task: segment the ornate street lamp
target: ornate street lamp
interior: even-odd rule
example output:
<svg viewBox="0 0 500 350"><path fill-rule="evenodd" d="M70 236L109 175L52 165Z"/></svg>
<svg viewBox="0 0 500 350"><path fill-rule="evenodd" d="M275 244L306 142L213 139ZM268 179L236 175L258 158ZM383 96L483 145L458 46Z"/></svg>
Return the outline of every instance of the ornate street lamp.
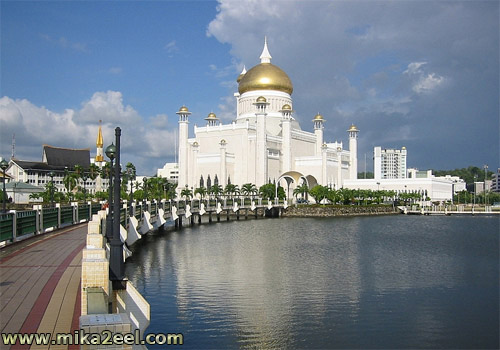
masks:
<svg viewBox="0 0 500 350"><path fill-rule="evenodd" d="M105 152L106 156L110 159L109 176L108 197L108 215L106 219L106 237L111 241L112 235L112 225L113 203L113 161L115 157L116 153L116 148L113 143L107 147Z"/></svg>
<svg viewBox="0 0 500 350"><path fill-rule="evenodd" d="M3 175L2 173L3 191L2 195L3 209L3 213L6 213L6 196L5 181L6 169L7 169L9 165L7 161L4 159L3 158L1 162L0 160L0 168L2 169Z"/></svg>
<svg viewBox="0 0 500 350"><path fill-rule="evenodd" d="M83 185L84 186L83 190L84 198L84 202L86 202L86 182L88 178L88 174L84 172L82 175Z"/></svg>
<svg viewBox="0 0 500 350"><path fill-rule="evenodd" d="M125 288L124 281L124 270L123 247L123 243L120 237L120 181L121 183L120 174L120 142L121 130L118 126L115 130L115 140L116 144L115 153L115 166L114 177L115 175L114 184L114 191L113 213L114 211L113 220L113 234L110 243L110 278L113 283L113 289L116 290Z"/></svg>
<svg viewBox="0 0 500 350"><path fill-rule="evenodd" d="M51 207L54 207L54 181L53 179L55 175L54 171L50 171L49 174L48 174L51 179L50 195L50 199Z"/></svg>

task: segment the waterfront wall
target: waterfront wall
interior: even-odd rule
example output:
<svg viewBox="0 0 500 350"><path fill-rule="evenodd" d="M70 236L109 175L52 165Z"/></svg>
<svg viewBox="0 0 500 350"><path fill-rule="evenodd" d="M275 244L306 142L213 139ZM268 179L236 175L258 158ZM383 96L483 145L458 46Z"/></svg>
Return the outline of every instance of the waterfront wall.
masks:
<svg viewBox="0 0 500 350"><path fill-rule="evenodd" d="M372 215L380 215L399 214L399 209L384 205L374 206L358 206L354 205L350 206L322 206L301 205L297 206L291 206L282 211L282 217L324 217L347 216Z"/></svg>

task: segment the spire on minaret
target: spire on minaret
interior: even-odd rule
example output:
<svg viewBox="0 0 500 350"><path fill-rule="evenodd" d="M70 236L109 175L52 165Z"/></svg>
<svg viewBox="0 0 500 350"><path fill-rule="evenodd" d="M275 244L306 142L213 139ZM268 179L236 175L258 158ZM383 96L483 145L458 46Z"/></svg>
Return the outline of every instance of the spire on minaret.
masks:
<svg viewBox="0 0 500 350"><path fill-rule="evenodd" d="M267 45L267 37L265 37L265 41L263 50L260 57L261 61L261 63L271 63L271 59L272 57L269 52Z"/></svg>
<svg viewBox="0 0 500 350"><path fill-rule="evenodd" d="M99 147L103 147L103 139L101 127L102 120L99 120L99 125L97 138L96 142L96 146Z"/></svg>

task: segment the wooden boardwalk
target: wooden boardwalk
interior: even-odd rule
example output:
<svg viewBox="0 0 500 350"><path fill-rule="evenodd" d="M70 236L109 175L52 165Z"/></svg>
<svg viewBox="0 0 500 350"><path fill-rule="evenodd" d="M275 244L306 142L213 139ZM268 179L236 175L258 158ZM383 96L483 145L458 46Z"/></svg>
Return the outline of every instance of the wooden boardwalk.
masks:
<svg viewBox="0 0 500 350"><path fill-rule="evenodd" d="M82 250L86 245L87 224L83 224L65 228L49 234L34 237L1 249L0 268L0 327L2 335L9 333L68 333L78 329L80 312L80 287ZM0 341L0 349L78 349L78 346L38 345L5 345L2 337Z"/></svg>

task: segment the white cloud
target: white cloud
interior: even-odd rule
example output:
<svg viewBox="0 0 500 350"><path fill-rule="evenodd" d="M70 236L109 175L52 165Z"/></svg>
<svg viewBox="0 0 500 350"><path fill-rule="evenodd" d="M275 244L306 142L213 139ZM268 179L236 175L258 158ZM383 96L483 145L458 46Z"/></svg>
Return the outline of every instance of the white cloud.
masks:
<svg viewBox="0 0 500 350"><path fill-rule="evenodd" d="M109 73L114 75L118 75L122 73L122 68L120 67L111 67L108 71Z"/></svg>
<svg viewBox="0 0 500 350"><path fill-rule="evenodd" d="M168 160L174 156L174 135L177 125L169 128L167 115L157 115L146 121L131 105L124 105L121 92L111 91L94 93L88 101L83 102L80 110L67 109L60 113L52 111L44 107L37 106L25 99L15 100L5 96L0 99L0 131L2 156L8 154L12 133L16 134L16 157L25 160L41 160L41 150L42 144L74 148L91 148L91 154L95 154L95 144L99 119L103 121L102 127L105 146L115 141L115 127L119 126L121 130L122 162L132 161L141 173L152 174Z"/></svg>
<svg viewBox="0 0 500 350"><path fill-rule="evenodd" d="M169 54L173 54L179 52L179 49L177 45L175 40L172 40L164 46L164 48Z"/></svg>
<svg viewBox="0 0 500 350"><path fill-rule="evenodd" d="M428 62L413 62L408 65L408 68L403 73L408 75L412 81L412 90L418 94L426 93L430 92L434 90L445 82L445 78L435 73L425 73L423 67Z"/></svg>
<svg viewBox="0 0 500 350"><path fill-rule="evenodd" d="M45 41L58 46L62 48L68 48L79 52L88 53L89 51L87 47L87 44L79 42L75 42L71 41L65 37L64 36L60 37L57 39L52 37L47 34L43 33L39 34L39 36Z"/></svg>

